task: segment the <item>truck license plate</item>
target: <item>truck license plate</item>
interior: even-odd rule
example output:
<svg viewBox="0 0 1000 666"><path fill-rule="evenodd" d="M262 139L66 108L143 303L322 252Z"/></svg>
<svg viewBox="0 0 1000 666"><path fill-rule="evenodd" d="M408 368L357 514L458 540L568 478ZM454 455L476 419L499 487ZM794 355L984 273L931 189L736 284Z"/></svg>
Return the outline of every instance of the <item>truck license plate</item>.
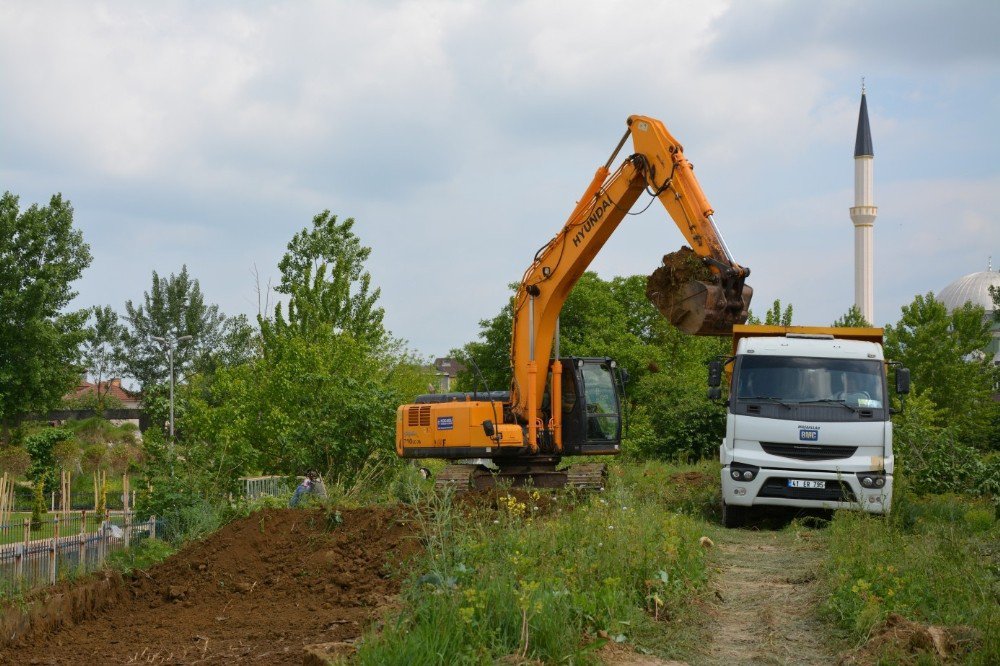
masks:
<svg viewBox="0 0 1000 666"><path fill-rule="evenodd" d="M808 480L788 479L788 487L796 488L819 489L825 489L825 481L821 480Z"/></svg>

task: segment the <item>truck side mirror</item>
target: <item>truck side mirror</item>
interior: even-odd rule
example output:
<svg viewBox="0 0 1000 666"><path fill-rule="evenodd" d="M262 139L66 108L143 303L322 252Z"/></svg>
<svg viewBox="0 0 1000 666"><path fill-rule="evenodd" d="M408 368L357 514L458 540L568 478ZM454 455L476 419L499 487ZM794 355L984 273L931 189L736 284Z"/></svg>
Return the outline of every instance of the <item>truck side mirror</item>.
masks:
<svg viewBox="0 0 1000 666"><path fill-rule="evenodd" d="M619 371L620 380L622 385L628 384L630 380L630 375L626 368L620 366Z"/></svg>
<svg viewBox="0 0 1000 666"><path fill-rule="evenodd" d="M896 393L900 395L908 394L910 390L910 373L909 369L900 367L896 369L895 382Z"/></svg>
<svg viewBox="0 0 1000 666"><path fill-rule="evenodd" d="M722 363L717 360L709 361L708 368L708 386L714 388L721 386Z"/></svg>
<svg viewBox="0 0 1000 666"><path fill-rule="evenodd" d="M707 397L711 400L717 400L721 398L722 392L720 387L716 386L708 389Z"/></svg>

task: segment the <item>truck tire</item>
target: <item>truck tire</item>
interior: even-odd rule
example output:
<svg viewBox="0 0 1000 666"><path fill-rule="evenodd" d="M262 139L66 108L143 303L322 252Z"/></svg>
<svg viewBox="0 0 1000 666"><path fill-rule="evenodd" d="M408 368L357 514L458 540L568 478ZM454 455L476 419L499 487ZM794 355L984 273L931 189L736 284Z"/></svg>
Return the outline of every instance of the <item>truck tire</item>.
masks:
<svg viewBox="0 0 1000 666"><path fill-rule="evenodd" d="M725 528L736 528L740 527L744 524L746 517L747 507L729 505L723 498L722 503L722 523Z"/></svg>

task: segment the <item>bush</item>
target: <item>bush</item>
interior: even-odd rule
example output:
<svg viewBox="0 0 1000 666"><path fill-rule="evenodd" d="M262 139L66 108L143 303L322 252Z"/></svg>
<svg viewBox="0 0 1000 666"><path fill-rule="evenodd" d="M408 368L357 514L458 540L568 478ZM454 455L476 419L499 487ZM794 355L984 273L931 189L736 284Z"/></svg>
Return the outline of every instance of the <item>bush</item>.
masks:
<svg viewBox="0 0 1000 666"><path fill-rule="evenodd" d="M495 508L472 510L465 502L457 506L435 494L419 512L426 548L423 560L407 565L413 572L407 584L404 612L379 635L367 635L357 655L358 663L490 663L506 658L547 663L593 661L593 651L609 640L637 643L661 650L677 649L664 625L655 620L678 615L707 579L698 523L684 516L665 512L660 505L627 488L618 487L606 493L587 497L577 506L574 492L543 496L537 491L498 492ZM538 508L544 507L549 516L540 518Z"/></svg>
<svg viewBox="0 0 1000 666"><path fill-rule="evenodd" d="M954 495L920 497L898 492L893 514L886 519L857 512L840 511L836 514L830 528L830 545L824 580L830 592L826 605L828 614L858 641L863 641L893 612L918 622L947 625L970 625L986 638L975 653L969 656L969 663L1000 663L1000 623L996 614L996 596L1000 591L1000 568L995 561L997 545L1000 541L1000 525L987 502Z"/></svg>

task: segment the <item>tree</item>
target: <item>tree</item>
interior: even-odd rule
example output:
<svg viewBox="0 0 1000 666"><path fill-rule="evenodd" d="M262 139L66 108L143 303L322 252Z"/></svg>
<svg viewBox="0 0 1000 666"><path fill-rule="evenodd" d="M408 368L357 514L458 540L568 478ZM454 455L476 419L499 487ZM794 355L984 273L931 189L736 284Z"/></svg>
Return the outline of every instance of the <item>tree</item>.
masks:
<svg viewBox="0 0 1000 666"><path fill-rule="evenodd" d="M780 299L775 299L770 309L765 312L765 318L763 322L753 314L752 309L748 314L747 324L754 325L759 325L788 326L792 326L793 304L788 304L782 311Z"/></svg>
<svg viewBox="0 0 1000 666"><path fill-rule="evenodd" d="M57 193L46 206L33 205L21 212L18 197L6 191L0 200L0 315L0 440L8 441L11 426L18 424L27 412L46 411L55 406L78 379L78 347L84 337L85 311L63 312L76 294L71 287L91 261L91 255L80 231L73 229L73 208Z"/></svg>
<svg viewBox="0 0 1000 666"><path fill-rule="evenodd" d="M852 305L844 315L833 322L832 327L859 327L863 328L872 327L872 324L866 320L857 305Z"/></svg>
<svg viewBox="0 0 1000 666"><path fill-rule="evenodd" d="M122 332L123 362L124 373L135 379L144 390L152 385L166 382L169 374L168 358L160 346L151 337L179 337L190 335L194 340L179 345L174 352L175 374L181 382L203 362L223 347L226 336L226 319L215 304L206 304L198 279L191 279L185 264L179 274L162 278L153 270L151 290L144 293L143 303L137 306L130 300L125 304L128 327Z"/></svg>
<svg viewBox="0 0 1000 666"><path fill-rule="evenodd" d="M996 377L991 358L987 360L981 351L990 341L989 323L983 308L968 303L949 314L944 304L930 293L916 296L912 303L903 307L901 318L897 324L885 328L886 355L910 368L913 379L913 392L918 395L927 393L943 419L939 426L957 425L959 439L977 445L990 440L991 422L998 408L991 398Z"/></svg>
<svg viewBox="0 0 1000 666"><path fill-rule="evenodd" d="M287 319L281 315L280 304L276 310L276 323L299 327L324 325L350 333L355 339L377 347L387 342L387 334L383 326L384 310L376 304L381 290L371 287L371 276L363 267L371 252L352 231L355 220L350 218L338 223L336 216L326 210L313 218L312 229L303 229L292 238L279 265L282 276L276 291L290 296Z"/></svg>
<svg viewBox="0 0 1000 666"><path fill-rule="evenodd" d="M108 407L108 401L112 378L120 377L124 368L121 349L124 327L119 323L117 313L109 306L95 306L88 311L92 321L86 330L86 337L82 346L82 357L87 374L95 382L94 394L96 409L99 413Z"/></svg>

